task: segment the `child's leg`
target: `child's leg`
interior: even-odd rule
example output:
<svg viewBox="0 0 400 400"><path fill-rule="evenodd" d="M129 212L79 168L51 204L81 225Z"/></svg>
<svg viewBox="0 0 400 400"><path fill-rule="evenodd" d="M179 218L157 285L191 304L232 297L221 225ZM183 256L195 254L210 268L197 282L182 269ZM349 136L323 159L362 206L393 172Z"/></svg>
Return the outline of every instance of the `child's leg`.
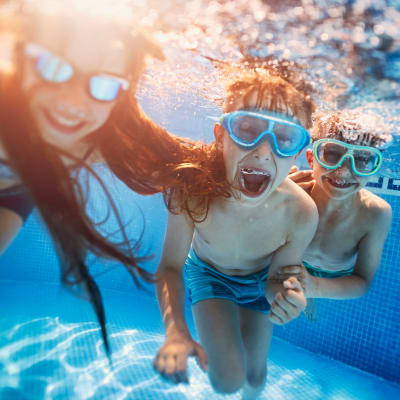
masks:
<svg viewBox="0 0 400 400"><path fill-rule="evenodd" d="M246 381L242 393L242 398L248 400L257 398L263 389L265 385L267 374L267 358L273 329L273 325L269 319L267 314L241 307L239 307L239 316L244 348L245 348L246 370Z"/></svg>
<svg viewBox="0 0 400 400"><path fill-rule="evenodd" d="M206 299L193 305L192 309L196 327L200 342L206 352L208 359L208 372L210 381L215 391L222 393L233 393L239 390L243 385L245 381L245 360L244 349L240 330L239 321L238 306L230 300L220 299Z"/></svg>

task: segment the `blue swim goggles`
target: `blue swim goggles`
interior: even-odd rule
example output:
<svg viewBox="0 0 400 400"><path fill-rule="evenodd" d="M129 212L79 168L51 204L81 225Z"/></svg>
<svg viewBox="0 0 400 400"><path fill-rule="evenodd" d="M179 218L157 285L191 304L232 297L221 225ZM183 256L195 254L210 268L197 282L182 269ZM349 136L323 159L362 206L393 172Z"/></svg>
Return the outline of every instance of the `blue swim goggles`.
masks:
<svg viewBox="0 0 400 400"><path fill-rule="evenodd" d="M240 110L222 115L220 120L222 125L229 134L232 140L239 146L247 150L252 149L259 145L264 138L267 139L275 154L281 157L290 157L295 155L307 146L310 142L310 135L302 126L296 123L280 118L278 114L266 112Z"/></svg>
<svg viewBox="0 0 400 400"><path fill-rule="evenodd" d="M74 77L78 75L78 71L67 61L36 44L28 43L24 49L25 55L33 59L35 63L35 68L40 77L46 81L57 84L68 82ZM79 75L84 77L87 83L86 87L91 97L97 101L106 102L114 101L122 90L127 90L129 87L129 81L124 78L110 74L98 73L100 74L87 74L79 73Z"/></svg>
<svg viewBox="0 0 400 400"><path fill-rule="evenodd" d="M369 176L378 172L382 164L383 158L381 152L377 149L372 147L348 144L338 140L325 138L317 141L313 144L313 153L316 160L322 167L332 170L340 167L348 157L351 161L351 167L355 174L359 176Z"/></svg>

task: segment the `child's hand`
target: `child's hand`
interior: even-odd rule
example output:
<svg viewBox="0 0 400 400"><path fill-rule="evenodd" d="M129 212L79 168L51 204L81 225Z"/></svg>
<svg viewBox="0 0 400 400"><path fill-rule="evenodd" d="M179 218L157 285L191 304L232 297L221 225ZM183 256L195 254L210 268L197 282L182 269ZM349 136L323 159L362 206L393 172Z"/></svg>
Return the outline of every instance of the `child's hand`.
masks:
<svg viewBox="0 0 400 400"><path fill-rule="evenodd" d="M299 185L302 189L308 192L311 190L315 183L315 179L313 177L313 171L311 170L299 170L297 166L292 166L292 168L290 169L288 177L294 182Z"/></svg>
<svg viewBox="0 0 400 400"><path fill-rule="evenodd" d="M174 383L188 383L187 370L187 358L190 356L195 356L200 367L205 371L207 370L207 357L204 350L200 345L192 339L184 335L180 335L168 338L167 338L163 345L159 350L153 362L154 369L165 379Z"/></svg>
<svg viewBox="0 0 400 400"><path fill-rule="evenodd" d="M287 266L280 268L276 277L282 282L286 280L291 277L295 277L299 281L301 285L305 295L307 298L312 297L316 297L317 285L316 278L309 274L305 267L302 265L294 265L292 266Z"/></svg>
<svg viewBox="0 0 400 400"><path fill-rule="evenodd" d="M297 318L301 311L305 309L307 303L300 282L295 277L291 277L283 282L284 291L277 293L274 300L271 305L270 315L269 317L272 322L278 325L282 325L291 321L292 319Z"/></svg>

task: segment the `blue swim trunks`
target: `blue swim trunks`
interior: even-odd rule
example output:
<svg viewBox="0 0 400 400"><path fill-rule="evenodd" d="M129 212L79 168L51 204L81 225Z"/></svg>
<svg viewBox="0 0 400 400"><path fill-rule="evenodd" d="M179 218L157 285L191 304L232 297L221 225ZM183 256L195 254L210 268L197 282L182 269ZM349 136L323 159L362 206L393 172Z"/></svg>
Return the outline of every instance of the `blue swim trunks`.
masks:
<svg viewBox="0 0 400 400"><path fill-rule="evenodd" d="M192 247L186 261L184 269L184 277L186 286L189 292L189 300L194 304L205 299L218 298L231 300L240 306L265 313L269 313L270 305L265 296L265 290L269 266L261 271L250 275L240 276L232 276L224 274L219 271L199 258Z"/></svg>
<svg viewBox="0 0 400 400"><path fill-rule="evenodd" d="M303 260L303 265L311 275L320 278L326 278L330 279L342 277L349 276L353 273L354 267L345 270L335 271L324 270L315 267ZM307 305L304 313L309 320L316 321L317 319L317 312L315 304L315 299L311 298L307 300Z"/></svg>
<svg viewBox="0 0 400 400"><path fill-rule="evenodd" d="M338 271L328 271L313 267L313 266L305 261L302 262L304 266L311 275L316 277L323 278L336 278L340 277L349 276L353 273L354 269L354 267L353 267L349 269Z"/></svg>

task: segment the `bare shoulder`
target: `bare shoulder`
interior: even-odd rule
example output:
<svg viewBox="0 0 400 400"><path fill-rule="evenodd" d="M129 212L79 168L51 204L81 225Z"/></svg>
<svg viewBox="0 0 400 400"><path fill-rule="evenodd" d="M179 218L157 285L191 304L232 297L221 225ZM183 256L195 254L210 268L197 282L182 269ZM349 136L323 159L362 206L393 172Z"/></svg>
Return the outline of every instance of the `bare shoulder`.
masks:
<svg viewBox="0 0 400 400"><path fill-rule="evenodd" d="M313 199L302 189L295 183L291 180L287 178L282 184L280 188L283 194L286 198L287 209L293 219L299 223L312 223L318 220L318 212L317 207Z"/></svg>
<svg viewBox="0 0 400 400"><path fill-rule="evenodd" d="M371 192L363 188L359 193L360 194L361 210L360 215L369 233L370 234L385 238L390 229L392 217L392 210L390 205L383 199Z"/></svg>
<svg viewBox="0 0 400 400"><path fill-rule="evenodd" d="M385 224L391 222L392 214L392 210L390 204L380 197L368 190L363 189L359 192L360 194L360 200L363 213L369 220L372 223L376 223Z"/></svg>
<svg viewBox="0 0 400 400"><path fill-rule="evenodd" d="M174 221L175 225L182 224L193 229L201 223L203 227L209 223L209 217L211 205L204 202L202 198L198 197L186 197L179 192L172 192L166 200L168 212L168 225L170 221Z"/></svg>

